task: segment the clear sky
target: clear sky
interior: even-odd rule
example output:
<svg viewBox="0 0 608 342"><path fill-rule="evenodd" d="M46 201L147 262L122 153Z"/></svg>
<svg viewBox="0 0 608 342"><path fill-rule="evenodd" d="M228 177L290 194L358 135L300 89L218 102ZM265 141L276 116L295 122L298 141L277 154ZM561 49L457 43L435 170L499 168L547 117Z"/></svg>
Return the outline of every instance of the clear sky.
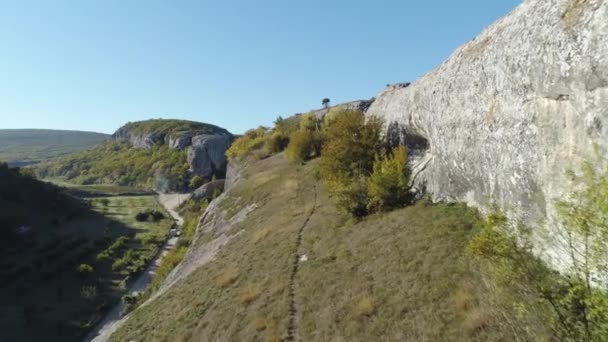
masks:
<svg viewBox="0 0 608 342"><path fill-rule="evenodd" d="M268 125L279 115L285 116L319 107L322 98L328 97L335 103L374 96L388 83L412 81L441 63L457 47L473 38L484 28L519 4L521 0L426 0L422 1L392 0L238 0L159 1L153 0L18 0L0 0L0 128L42 128L87 130L110 133L126 122L150 118L179 118L207 122L222 126L235 133L263 124Z"/></svg>

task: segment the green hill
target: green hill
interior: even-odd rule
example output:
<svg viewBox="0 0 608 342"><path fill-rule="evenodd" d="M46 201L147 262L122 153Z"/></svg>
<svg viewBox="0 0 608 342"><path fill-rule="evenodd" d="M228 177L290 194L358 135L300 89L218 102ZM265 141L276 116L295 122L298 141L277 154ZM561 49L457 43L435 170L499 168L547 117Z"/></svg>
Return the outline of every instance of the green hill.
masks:
<svg viewBox="0 0 608 342"><path fill-rule="evenodd" d="M104 140L109 138L109 135L100 133L77 131L35 129L0 129L0 160L16 166L21 166L59 157L90 147Z"/></svg>

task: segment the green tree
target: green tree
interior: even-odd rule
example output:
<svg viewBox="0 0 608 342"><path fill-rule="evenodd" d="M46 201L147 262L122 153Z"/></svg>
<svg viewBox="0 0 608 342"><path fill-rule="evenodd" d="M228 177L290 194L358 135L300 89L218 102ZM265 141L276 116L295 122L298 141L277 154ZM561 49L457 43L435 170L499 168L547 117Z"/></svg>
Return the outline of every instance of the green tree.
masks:
<svg viewBox="0 0 608 342"><path fill-rule="evenodd" d="M392 151L392 154L382 158L378 155L376 156L372 172L369 179L369 187L368 185L369 199L368 208L372 211L385 211L404 206L408 202L410 198L407 169L407 147L401 146Z"/></svg>
<svg viewBox="0 0 608 342"><path fill-rule="evenodd" d="M367 180L373 170L373 166L376 155L383 154L383 146L381 135L383 124L382 120L371 116L367 121L362 111L344 110L326 130L325 135L325 142L322 149L319 165L319 173L331 194L336 195L338 208L356 217L361 217L367 214L368 189Z"/></svg>
<svg viewBox="0 0 608 342"><path fill-rule="evenodd" d="M205 180L200 176L199 175L195 175L190 181L190 187L194 189L196 189L200 187L204 184Z"/></svg>
<svg viewBox="0 0 608 342"><path fill-rule="evenodd" d="M323 99L322 100L322 104L326 109L329 106L330 100L329 98L325 98Z"/></svg>
<svg viewBox="0 0 608 342"><path fill-rule="evenodd" d="M372 171L376 154L383 153L383 145L381 137L383 122L380 118L370 117L367 121L363 112L351 110L344 110L341 115L337 116L335 122L326 130L325 143L322 149L322 157L319 166L320 172L324 180L329 183L348 181L357 173L367 177Z"/></svg>

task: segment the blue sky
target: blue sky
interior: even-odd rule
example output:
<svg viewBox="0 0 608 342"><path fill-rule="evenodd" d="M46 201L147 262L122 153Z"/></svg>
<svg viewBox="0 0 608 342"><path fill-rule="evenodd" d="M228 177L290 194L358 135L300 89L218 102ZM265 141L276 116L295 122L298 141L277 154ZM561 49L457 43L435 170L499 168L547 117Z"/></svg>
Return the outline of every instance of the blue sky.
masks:
<svg viewBox="0 0 608 342"><path fill-rule="evenodd" d="M412 81L441 63L457 47L473 38L484 28L519 4L521 0L436 0L414 1L392 0L313 0L303 1L271 0L210 1L100 0L0 1L0 128L42 128L87 130L111 133L125 122L151 118L179 118L214 123L237 133L262 124L269 125L279 115L285 116L319 107L322 98L328 97L335 103L374 96L388 83Z"/></svg>

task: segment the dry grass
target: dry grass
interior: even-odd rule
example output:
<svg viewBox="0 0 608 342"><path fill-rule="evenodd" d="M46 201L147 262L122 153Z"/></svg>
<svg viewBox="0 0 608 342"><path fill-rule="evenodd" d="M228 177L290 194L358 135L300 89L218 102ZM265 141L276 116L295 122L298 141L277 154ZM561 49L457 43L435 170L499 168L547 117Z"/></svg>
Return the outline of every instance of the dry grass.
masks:
<svg viewBox="0 0 608 342"><path fill-rule="evenodd" d="M260 287L247 287L243 290L241 291L240 296L240 300L242 304L248 305L255 301L260 296L261 292L262 291L258 288Z"/></svg>
<svg viewBox="0 0 608 342"><path fill-rule="evenodd" d="M225 288L233 284L239 277L239 271L233 268L228 268L228 269L221 273L216 279L216 284L221 287Z"/></svg>
<svg viewBox="0 0 608 342"><path fill-rule="evenodd" d="M525 339L525 335L515 336L510 326L497 322L491 312L486 311L488 292L480 278L481 266L465 254L465 248L477 219L476 213L464 206L423 204L368 218L358 223L350 222L336 210L331 199L318 184L318 206L303 232L302 249L309 259L301 264L296 278L297 328L297 341L507 341ZM306 166L289 164L281 154L259 161L251 161L242 173L244 179L226 195L223 210L236 211L252 202L260 206L232 229L239 232L212 262L195 271L156 300L134 312L129 320L112 336L113 341L140 340L170 340L176 336L191 336L190 340L277 341L286 335L289 312L288 286L293 263L296 237L314 202L314 161ZM294 192L280 190L286 188L294 189L293 178L298 180ZM535 323L530 323L530 329L539 329ZM201 304L195 307L193 297Z"/></svg>
<svg viewBox="0 0 608 342"><path fill-rule="evenodd" d="M269 227L266 227L259 230L256 230L253 234L253 242L256 243L257 243L265 238L270 234L271 230Z"/></svg>
<svg viewBox="0 0 608 342"><path fill-rule="evenodd" d="M491 327L493 323L493 318L491 312L482 308L476 308L471 311L466 313L465 318L463 324L465 330L470 336L474 336L483 333L487 329Z"/></svg>
<svg viewBox="0 0 608 342"><path fill-rule="evenodd" d="M375 307L373 302L371 298L367 296L361 298L356 304L354 308L354 315L359 317L364 316L370 316L374 313L376 308Z"/></svg>
<svg viewBox="0 0 608 342"><path fill-rule="evenodd" d="M467 312L476 305L476 300L474 295L468 289L462 288L458 288L451 298L454 304L456 309L461 312Z"/></svg>

